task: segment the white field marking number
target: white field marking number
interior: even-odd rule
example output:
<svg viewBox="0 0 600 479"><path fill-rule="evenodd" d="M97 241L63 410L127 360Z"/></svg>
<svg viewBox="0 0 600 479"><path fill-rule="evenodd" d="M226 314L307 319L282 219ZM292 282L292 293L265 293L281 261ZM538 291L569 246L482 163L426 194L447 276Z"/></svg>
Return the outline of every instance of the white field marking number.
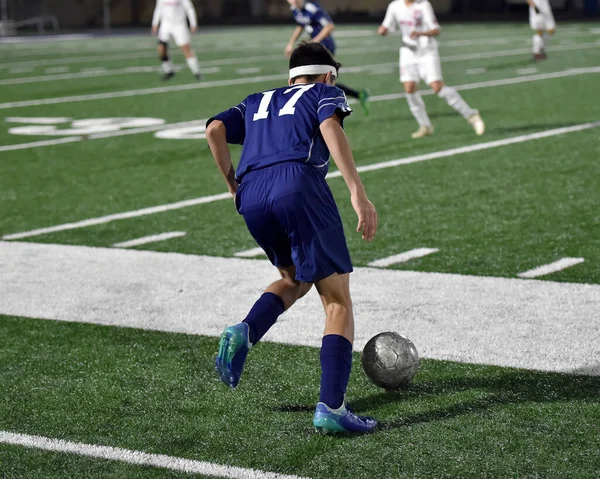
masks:
<svg viewBox="0 0 600 479"><path fill-rule="evenodd" d="M313 88L316 84L310 84L308 85L301 85L292 87L286 90L283 94L288 94L295 90L297 90L295 94L290 99L279 112L278 116L293 115L295 114L295 106L298 102L304 93ZM264 120L268 118L270 113L268 109L275 91L263 92L263 97L260 103L258 111L253 115L253 121Z"/></svg>
<svg viewBox="0 0 600 479"><path fill-rule="evenodd" d="M70 118L56 118L55 121L51 123L52 118L7 118L6 121L13 123L28 123L28 125L9 128L9 133L16 135L55 136L90 135L100 133L112 132L130 128L139 128L164 125L165 120L156 118L126 118L100 118L77 120L73 120ZM63 128L58 128L57 124L63 125L69 123L71 127Z"/></svg>
<svg viewBox="0 0 600 479"><path fill-rule="evenodd" d="M134 118L130 117L114 118L99 118L75 120L63 117L10 117L5 119L7 123L17 123L26 125L9 128L9 133L16 135L55 136L89 135L119 131L127 129L166 126L155 133L155 137L161 139L192 140L201 140L206 139L206 129L205 125L169 128L164 119L154 118ZM70 123L69 128L64 126ZM57 125L62 126L60 129Z"/></svg>

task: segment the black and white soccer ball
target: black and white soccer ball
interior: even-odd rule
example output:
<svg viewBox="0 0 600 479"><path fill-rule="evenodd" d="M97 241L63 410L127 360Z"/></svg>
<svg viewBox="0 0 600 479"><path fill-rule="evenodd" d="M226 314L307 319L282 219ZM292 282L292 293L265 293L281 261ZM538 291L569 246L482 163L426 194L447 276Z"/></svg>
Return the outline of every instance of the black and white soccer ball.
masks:
<svg viewBox="0 0 600 479"><path fill-rule="evenodd" d="M368 378L376 385L387 390L392 390L407 387L415 376L419 367L419 355L413 342L406 337L395 332L383 332L370 339L364 348L361 357L363 368Z"/></svg>

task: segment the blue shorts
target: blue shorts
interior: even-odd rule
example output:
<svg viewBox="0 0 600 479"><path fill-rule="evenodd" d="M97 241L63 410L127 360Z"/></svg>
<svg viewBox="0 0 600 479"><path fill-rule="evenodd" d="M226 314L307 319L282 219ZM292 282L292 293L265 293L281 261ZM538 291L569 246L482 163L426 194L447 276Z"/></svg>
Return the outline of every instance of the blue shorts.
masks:
<svg viewBox="0 0 600 479"><path fill-rule="evenodd" d="M248 173L244 176L236 197L238 211L244 218L250 232L256 241L276 267L284 268L296 265L296 279L303 282L314 283L335 273L342 274L352 272L352 265L340 216L331 191L320 171L314 167L300 162L286 162Z"/></svg>

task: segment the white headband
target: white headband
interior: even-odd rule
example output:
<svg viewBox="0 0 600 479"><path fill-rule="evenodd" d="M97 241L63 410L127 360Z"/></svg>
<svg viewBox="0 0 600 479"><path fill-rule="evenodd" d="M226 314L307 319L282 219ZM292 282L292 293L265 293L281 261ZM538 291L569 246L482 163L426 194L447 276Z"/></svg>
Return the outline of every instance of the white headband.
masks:
<svg viewBox="0 0 600 479"><path fill-rule="evenodd" d="M289 74L289 78L290 80L298 77L310 75L318 75L330 73L337 78L337 68L333 66L329 65L307 65L290 69Z"/></svg>

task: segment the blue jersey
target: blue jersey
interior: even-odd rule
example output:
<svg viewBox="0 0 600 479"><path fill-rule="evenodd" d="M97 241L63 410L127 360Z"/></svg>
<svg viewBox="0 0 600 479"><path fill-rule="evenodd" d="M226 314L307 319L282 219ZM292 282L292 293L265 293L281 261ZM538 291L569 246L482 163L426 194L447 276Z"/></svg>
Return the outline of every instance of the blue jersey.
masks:
<svg viewBox="0 0 600 479"><path fill-rule="evenodd" d="M342 120L352 112L344 93L337 87L320 83L294 85L251 95L238 105L212 118L222 121L225 125L228 142L232 144L244 144L236 176L239 183L247 172L266 168L279 163L290 162L306 163L318 169L324 177L328 170L330 153L320 132L321 123L336 114Z"/></svg>
<svg viewBox="0 0 600 479"><path fill-rule="evenodd" d="M311 35L311 38L315 38L322 30L327 25L333 23L332 19L326 11L316 2L309 2L307 1L302 9L292 7L292 13L297 24L304 27L305 31ZM331 35L321 42L333 55L335 52L336 46L333 38Z"/></svg>

